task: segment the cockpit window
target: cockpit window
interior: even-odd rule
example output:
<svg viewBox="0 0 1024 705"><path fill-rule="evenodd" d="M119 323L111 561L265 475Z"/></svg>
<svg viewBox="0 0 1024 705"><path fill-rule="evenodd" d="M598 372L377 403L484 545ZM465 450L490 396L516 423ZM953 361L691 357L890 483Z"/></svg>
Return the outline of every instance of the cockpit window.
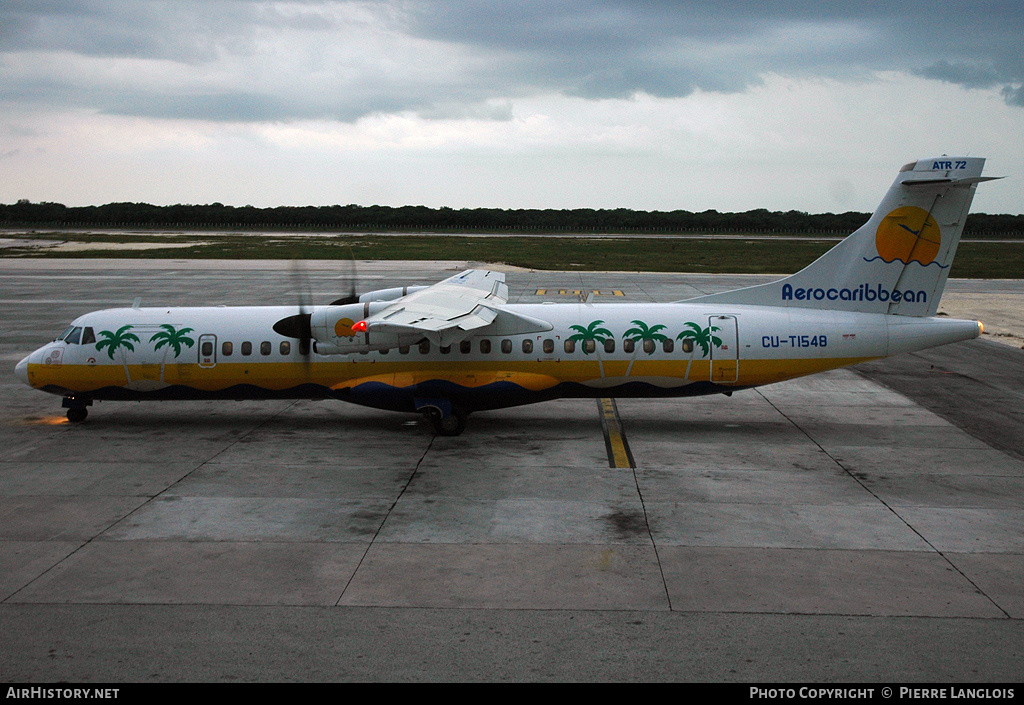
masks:
<svg viewBox="0 0 1024 705"><path fill-rule="evenodd" d="M80 327L74 327L71 331L64 339L65 342L69 344L79 344L81 336L82 328Z"/></svg>
<svg viewBox="0 0 1024 705"><path fill-rule="evenodd" d="M54 341L59 341L63 340L74 330L75 326L70 326L64 330L61 334L54 339Z"/></svg>
<svg viewBox="0 0 1024 705"><path fill-rule="evenodd" d="M94 331L92 327L84 327L82 335L81 343L84 345L89 344L95 344L96 341Z"/></svg>

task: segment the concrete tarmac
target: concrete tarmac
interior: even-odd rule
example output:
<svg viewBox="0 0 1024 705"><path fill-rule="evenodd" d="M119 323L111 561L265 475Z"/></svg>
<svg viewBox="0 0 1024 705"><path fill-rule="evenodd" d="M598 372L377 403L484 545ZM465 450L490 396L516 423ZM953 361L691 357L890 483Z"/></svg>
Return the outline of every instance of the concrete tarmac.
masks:
<svg viewBox="0 0 1024 705"><path fill-rule="evenodd" d="M446 680L1016 682L1024 676L1024 413L1024 351L982 339L726 396L671 400L617 400L617 412L637 468L611 467L596 401L576 399L473 415L460 438L437 437L418 418L325 401L97 403L85 424L66 424L58 399L17 383L13 365L84 312L143 299L143 305L287 304L308 290L319 304L348 290L348 264L311 262L301 277L279 262L0 260L0 390L0 625L0 674L8 681L442 681ZM568 300L593 291L607 301L666 301L764 281L764 277L509 271L511 301ZM360 290L436 281L467 263L359 263ZM993 288L1019 310L1024 282L959 282L948 291L981 297Z"/></svg>

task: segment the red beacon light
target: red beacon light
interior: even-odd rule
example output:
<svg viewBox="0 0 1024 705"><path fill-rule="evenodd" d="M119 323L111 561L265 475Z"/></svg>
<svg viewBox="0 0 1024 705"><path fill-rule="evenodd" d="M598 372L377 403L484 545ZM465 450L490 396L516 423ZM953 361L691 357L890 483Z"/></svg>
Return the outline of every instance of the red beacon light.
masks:
<svg viewBox="0 0 1024 705"><path fill-rule="evenodd" d="M365 320L356 323L352 325L351 329L356 332L365 333L367 329L367 325Z"/></svg>

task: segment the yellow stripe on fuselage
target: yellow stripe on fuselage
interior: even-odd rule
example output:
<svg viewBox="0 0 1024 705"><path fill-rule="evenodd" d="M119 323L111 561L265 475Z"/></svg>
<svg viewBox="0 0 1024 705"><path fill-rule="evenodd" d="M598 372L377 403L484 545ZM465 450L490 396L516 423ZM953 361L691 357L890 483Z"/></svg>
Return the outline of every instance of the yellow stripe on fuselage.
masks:
<svg viewBox="0 0 1024 705"><path fill-rule="evenodd" d="M373 381L401 388L432 380L443 380L469 389L507 381L530 391L541 391L565 382L600 385L602 378L614 378L616 382L656 380L658 386L671 386L710 380L709 360L635 360L630 368L630 360L551 360L531 361L485 360L373 361L348 359L336 362L263 362L219 363L212 367L201 367L197 364L178 364L158 365L29 365L29 379L33 387L55 386L82 393L109 387L126 387L128 383L151 382L183 386L205 391L215 391L238 385L252 385L262 389L278 391L304 384L314 384L338 390ZM739 361L739 378L722 385L748 387L776 382L863 362L877 357L852 358L758 359Z"/></svg>

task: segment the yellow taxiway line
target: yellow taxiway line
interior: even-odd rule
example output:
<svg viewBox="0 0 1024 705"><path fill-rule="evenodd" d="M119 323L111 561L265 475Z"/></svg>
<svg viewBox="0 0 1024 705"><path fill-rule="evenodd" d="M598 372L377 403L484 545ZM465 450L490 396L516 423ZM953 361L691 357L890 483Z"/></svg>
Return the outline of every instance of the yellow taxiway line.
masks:
<svg viewBox="0 0 1024 705"><path fill-rule="evenodd" d="M614 399L610 398L601 398L597 400L610 467L615 468L636 468L635 463L624 434Z"/></svg>

